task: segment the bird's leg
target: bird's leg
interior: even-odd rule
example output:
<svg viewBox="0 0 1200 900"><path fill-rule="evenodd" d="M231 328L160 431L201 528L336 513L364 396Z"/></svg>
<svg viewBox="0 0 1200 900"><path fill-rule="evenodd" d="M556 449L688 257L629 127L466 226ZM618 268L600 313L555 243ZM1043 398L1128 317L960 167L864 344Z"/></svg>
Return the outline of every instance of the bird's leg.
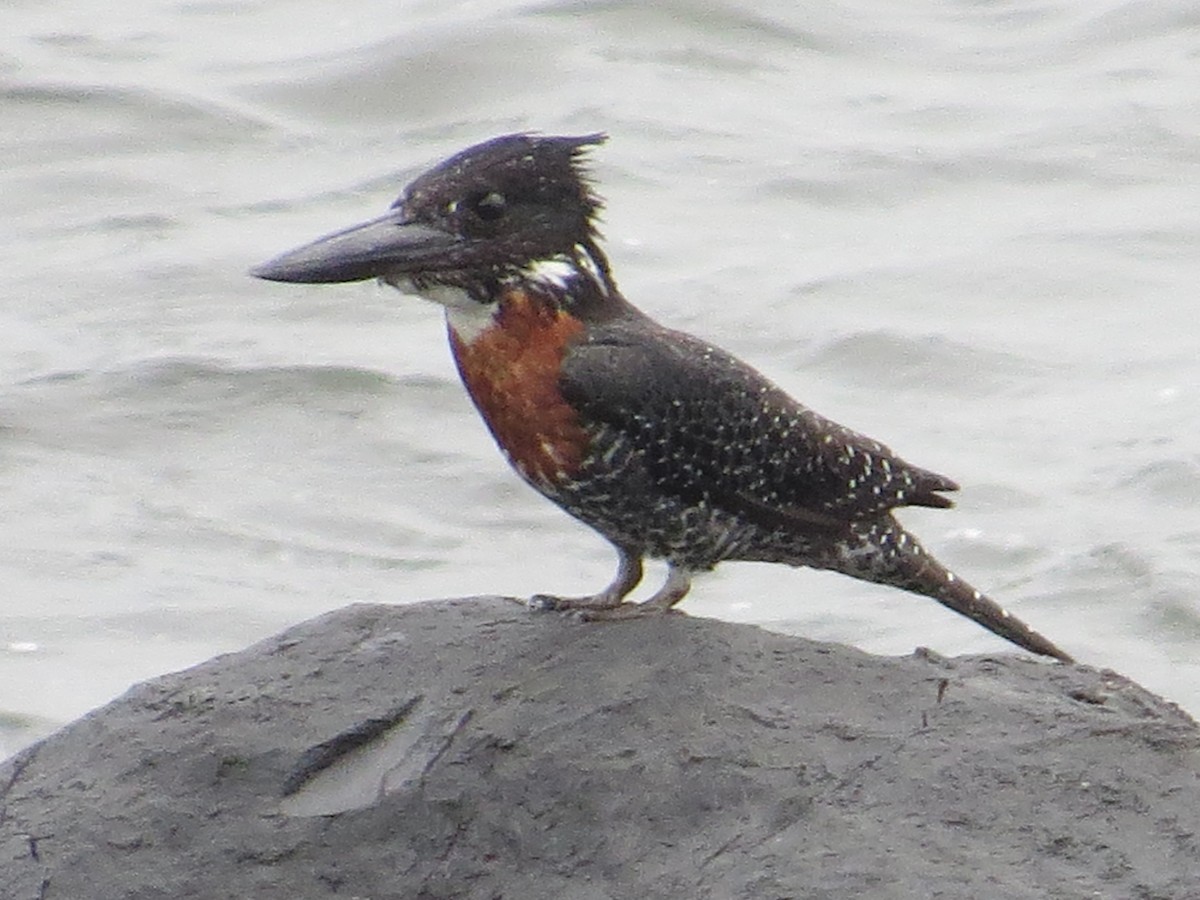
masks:
<svg viewBox="0 0 1200 900"><path fill-rule="evenodd" d="M666 582L654 595L636 606L645 613L666 612L683 599L690 590L692 571L670 563Z"/></svg>
<svg viewBox="0 0 1200 900"><path fill-rule="evenodd" d="M588 612L602 610L609 610L620 606L625 596L631 592L641 580L643 571L641 558L630 553L622 548L618 548L619 561L617 573L612 583L597 594L578 597L559 597L551 595L539 594L530 598L529 605L539 609Z"/></svg>
<svg viewBox="0 0 1200 900"><path fill-rule="evenodd" d="M651 597L645 601L637 603L620 603L614 606L581 610L581 617L588 621L608 621L666 614L687 594L690 588L692 572L672 563L669 567L667 579L663 586Z"/></svg>

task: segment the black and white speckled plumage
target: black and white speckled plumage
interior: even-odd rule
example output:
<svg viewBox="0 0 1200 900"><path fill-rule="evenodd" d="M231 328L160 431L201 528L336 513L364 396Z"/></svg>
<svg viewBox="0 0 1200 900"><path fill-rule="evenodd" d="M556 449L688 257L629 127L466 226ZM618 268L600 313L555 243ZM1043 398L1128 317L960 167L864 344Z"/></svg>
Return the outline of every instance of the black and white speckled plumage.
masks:
<svg viewBox="0 0 1200 900"><path fill-rule="evenodd" d="M807 410L754 370L723 351L684 334L646 323L623 320L593 329L585 341L568 352L563 364L562 390L594 437L579 483L570 486L564 504L619 545L651 548L647 555L671 559L694 569L706 569L722 561L735 559L837 567L828 552L835 542L849 538L848 524L873 519L900 505L950 506L937 492L956 489L954 482L902 461L889 448ZM635 500L625 514L617 514L616 490L603 489L604 499L589 504L584 484L590 480L627 479L624 491ZM707 513L713 521L706 529L684 528L677 537L667 537L684 517L684 510ZM662 499L668 508L647 512L646 497ZM706 530L713 535L711 543L700 533Z"/></svg>
<svg viewBox="0 0 1200 900"><path fill-rule="evenodd" d="M723 350L653 322L620 295L600 247L594 221L600 205L580 167L581 153L602 137L561 138L509 135L468 149L419 177L383 219L323 239L263 265L255 274L275 280L321 282L377 278L445 304L463 379L505 453L525 479L568 512L606 537L619 551L621 566L612 585L590 598L541 598L542 605L580 610L594 618L667 610L687 593L691 574L730 560L764 561L826 569L929 596L1026 649L1066 661L1071 657L938 563L895 519L892 511L903 506L949 507L953 481L900 459L886 446L807 410L756 371ZM667 584L642 605L621 602L640 580L642 558L663 558L671 564ZM511 373L529 369L526 395ZM560 368L546 374L547 359ZM513 413L528 408L527 421Z"/></svg>

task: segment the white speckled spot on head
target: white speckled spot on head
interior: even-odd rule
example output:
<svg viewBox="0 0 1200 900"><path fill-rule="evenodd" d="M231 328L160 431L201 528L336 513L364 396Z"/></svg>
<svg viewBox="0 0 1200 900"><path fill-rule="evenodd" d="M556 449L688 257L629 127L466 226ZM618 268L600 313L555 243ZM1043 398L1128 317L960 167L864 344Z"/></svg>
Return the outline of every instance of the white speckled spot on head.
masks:
<svg viewBox="0 0 1200 900"><path fill-rule="evenodd" d="M576 245L574 249L574 261L577 265L580 273L587 276L599 289L604 296L611 296L610 287L608 278L605 274L602 267L592 255L588 248L582 245Z"/></svg>

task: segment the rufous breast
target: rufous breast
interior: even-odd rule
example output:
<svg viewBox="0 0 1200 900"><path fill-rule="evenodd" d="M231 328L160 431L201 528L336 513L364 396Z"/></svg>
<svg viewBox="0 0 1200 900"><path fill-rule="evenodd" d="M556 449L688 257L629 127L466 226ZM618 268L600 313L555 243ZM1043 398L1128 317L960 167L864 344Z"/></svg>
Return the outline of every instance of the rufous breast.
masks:
<svg viewBox="0 0 1200 900"><path fill-rule="evenodd" d="M488 325L468 336L449 326L451 345L462 380L501 449L526 480L549 487L572 479L578 472L586 453L589 438L575 410L563 399L559 385L562 363L569 346L583 334L583 323L534 290L516 286L503 293Z"/></svg>

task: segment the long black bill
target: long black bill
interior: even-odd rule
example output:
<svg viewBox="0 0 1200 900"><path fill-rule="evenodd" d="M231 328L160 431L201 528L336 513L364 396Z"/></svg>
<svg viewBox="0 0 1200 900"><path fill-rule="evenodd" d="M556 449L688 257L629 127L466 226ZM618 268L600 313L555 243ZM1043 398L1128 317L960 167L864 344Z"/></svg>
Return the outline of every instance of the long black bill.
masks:
<svg viewBox="0 0 1200 900"><path fill-rule="evenodd" d="M379 218L323 237L303 246L280 255L250 270L252 276L278 282L307 283L335 283L360 281L395 273L414 273L441 267L464 242L453 235L421 224L406 222L400 209Z"/></svg>

